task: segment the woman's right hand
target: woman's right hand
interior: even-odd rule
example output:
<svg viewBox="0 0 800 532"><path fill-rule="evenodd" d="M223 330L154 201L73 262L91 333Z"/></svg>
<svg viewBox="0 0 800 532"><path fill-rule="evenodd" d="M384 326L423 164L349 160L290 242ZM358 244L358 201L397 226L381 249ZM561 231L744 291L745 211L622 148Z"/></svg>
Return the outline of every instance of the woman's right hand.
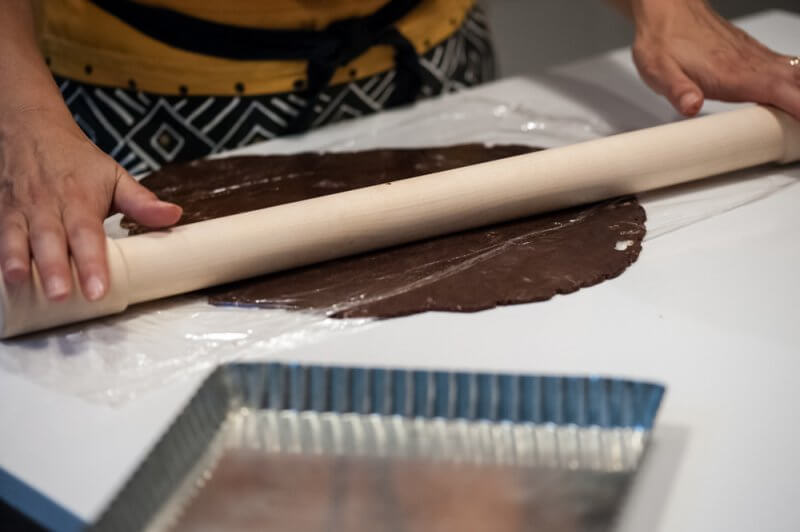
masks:
<svg viewBox="0 0 800 532"><path fill-rule="evenodd" d="M89 301L104 297L109 285L109 277L103 221L110 213L121 212L146 226L157 228L172 225L180 218L182 208L173 204L159 201L154 194L139 184L110 157L97 148L83 133L64 107L52 109L30 107L15 109L0 116L0 267L7 285L29 282L34 262L41 277L46 296L52 300L65 299L73 289L69 257L74 260L83 294Z"/></svg>

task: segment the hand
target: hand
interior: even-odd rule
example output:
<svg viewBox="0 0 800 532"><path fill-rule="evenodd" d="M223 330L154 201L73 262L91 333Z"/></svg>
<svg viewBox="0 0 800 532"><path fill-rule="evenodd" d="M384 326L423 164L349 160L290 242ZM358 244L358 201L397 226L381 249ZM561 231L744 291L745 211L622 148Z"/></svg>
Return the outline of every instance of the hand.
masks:
<svg viewBox="0 0 800 532"><path fill-rule="evenodd" d="M55 110L37 109L18 109L0 116L0 265L6 284L29 282L32 256L42 280L46 296L53 301L67 298L73 288L69 257L74 259L83 293L88 300L102 299L110 283L105 248L105 237L102 222L111 211L120 211L146 226L159 227L175 224L181 215L181 209L176 205L159 201L154 194L140 185L113 160L91 143L64 108Z"/></svg>
<svg viewBox="0 0 800 532"><path fill-rule="evenodd" d="M735 102L748 101L774 105L800 119L800 66L791 66L789 57L772 51L715 13L705 0L634 0L631 5L636 25L636 36L633 48L633 58L641 76L650 87L667 98L677 111L691 117L700 111L705 98Z"/></svg>

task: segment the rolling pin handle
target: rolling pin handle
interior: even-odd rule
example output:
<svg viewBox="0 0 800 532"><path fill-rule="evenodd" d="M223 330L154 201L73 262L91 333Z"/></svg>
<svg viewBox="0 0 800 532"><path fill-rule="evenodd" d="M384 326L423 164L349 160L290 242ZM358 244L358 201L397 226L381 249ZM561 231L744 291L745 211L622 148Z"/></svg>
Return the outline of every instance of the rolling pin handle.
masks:
<svg viewBox="0 0 800 532"><path fill-rule="evenodd" d="M800 160L800 121L786 113L776 109L770 108L780 124L783 131L784 139L784 156L776 162L783 164L793 163Z"/></svg>

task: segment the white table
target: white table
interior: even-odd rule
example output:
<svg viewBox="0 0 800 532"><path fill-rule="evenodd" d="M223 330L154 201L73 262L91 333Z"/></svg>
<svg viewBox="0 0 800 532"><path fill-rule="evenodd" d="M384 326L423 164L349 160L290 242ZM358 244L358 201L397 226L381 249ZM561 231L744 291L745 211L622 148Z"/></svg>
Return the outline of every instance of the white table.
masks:
<svg viewBox="0 0 800 532"><path fill-rule="evenodd" d="M796 377L800 372L800 327L796 325L800 295L800 186L789 185L759 199L647 241L638 262L618 279L542 304L522 305L466 315L432 313L392 320L270 357L314 362L557 373L595 373L658 380L668 385L652 446L621 519L620 531L800 530L800 506L794 500L800 486L800 433L793 425L795 406L800 400ZM22 372L0 370L0 497L57 529L71 530L96 517L190 396L205 373L199 371L114 408L89 402L31 382ZM551 76L529 82L517 80L483 87L478 94L540 101L538 90L561 94L552 114L578 112L603 119L617 130L643 127L675 119L675 113L637 80L627 51L622 50L556 69ZM768 45L787 52L800 50L800 17L777 11L741 20L742 26ZM762 170L760 174L800 180L800 167ZM282 144L284 150L304 148L303 139ZM671 198L691 197L692 189L680 189ZM55 356L32 348L31 357ZM712 112L727 107L717 104L706 107ZM530 83L531 95L519 94Z"/></svg>

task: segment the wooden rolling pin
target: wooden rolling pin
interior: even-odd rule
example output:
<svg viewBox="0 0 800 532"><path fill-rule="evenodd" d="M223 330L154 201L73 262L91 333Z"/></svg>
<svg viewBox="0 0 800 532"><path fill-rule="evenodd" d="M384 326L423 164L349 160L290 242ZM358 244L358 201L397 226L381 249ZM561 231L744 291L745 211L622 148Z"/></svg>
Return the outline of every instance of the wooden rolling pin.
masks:
<svg viewBox="0 0 800 532"><path fill-rule="evenodd" d="M595 201L650 190L769 162L787 163L800 159L800 123L781 111L755 106L447 171L187 225L169 230L107 241L112 284L107 296L99 302L87 303L76 284L69 300L55 303L46 299L34 267L34 281L11 287L0 280L0 339L123 311L129 305L192 291L215 285L385 247Z"/></svg>

